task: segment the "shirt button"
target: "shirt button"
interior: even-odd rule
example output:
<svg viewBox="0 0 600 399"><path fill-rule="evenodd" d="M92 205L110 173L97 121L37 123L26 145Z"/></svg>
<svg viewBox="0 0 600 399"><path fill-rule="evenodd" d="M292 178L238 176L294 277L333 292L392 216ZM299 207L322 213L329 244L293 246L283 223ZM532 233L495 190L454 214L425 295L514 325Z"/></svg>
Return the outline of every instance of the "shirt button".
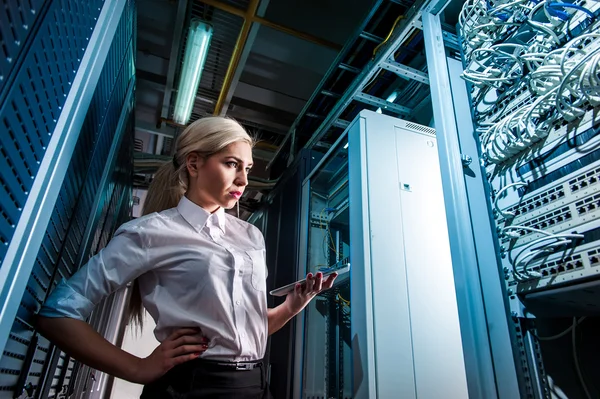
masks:
<svg viewBox="0 0 600 399"><path fill-rule="evenodd" d="M241 335L242 339L243 338L246 336L244 332L242 332Z"/></svg>
<svg viewBox="0 0 600 399"><path fill-rule="evenodd" d="M239 272L239 275L243 275L243 271L241 269Z"/></svg>
<svg viewBox="0 0 600 399"><path fill-rule="evenodd" d="M239 306L241 302L238 300L236 301L236 305L238 305Z"/></svg>

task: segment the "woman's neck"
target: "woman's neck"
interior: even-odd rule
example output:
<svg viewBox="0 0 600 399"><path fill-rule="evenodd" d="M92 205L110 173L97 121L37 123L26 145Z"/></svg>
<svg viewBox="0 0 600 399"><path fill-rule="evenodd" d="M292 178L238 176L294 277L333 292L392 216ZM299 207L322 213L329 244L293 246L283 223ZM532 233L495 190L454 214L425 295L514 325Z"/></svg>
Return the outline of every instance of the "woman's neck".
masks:
<svg viewBox="0 0 600 399"><path fill-rule="evenodd" d="M216 212L220 209L220 206L216 204L212 203L208 201L204 201L196 196L186 193L185 195L188 200L189 200L203 209L212 214Z"/></svg>

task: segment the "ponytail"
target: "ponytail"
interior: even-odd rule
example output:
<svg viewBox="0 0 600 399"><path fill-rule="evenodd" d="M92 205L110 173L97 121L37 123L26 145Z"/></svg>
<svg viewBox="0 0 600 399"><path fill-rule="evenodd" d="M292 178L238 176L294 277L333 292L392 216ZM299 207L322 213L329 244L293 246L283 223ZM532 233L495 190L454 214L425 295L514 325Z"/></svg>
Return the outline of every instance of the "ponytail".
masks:
<svg viewBox="0 0 600 399"><path fill-rule="evenodd" d="M142 215L147 215L151 213L163 211L177 206L182 197L185 193L185 186L178 175L185 169L178 165L175 157L173 161L165 164L160 167L154 177L149 187L142 211ZM144 311L139 283L137 278L133 282L131 295L128 308L128 322L140 328L143 326L143 317Z"/></svg>
<svg viewBox="0 0 600 399"><path fill-rule="evenodd" d="M152 181L149 187L147 195L143 205L142 214L147 215L156 212L160 212L177 206L179 202L185 193L185 186L179 176L183 168L179 164L176 170L174 161L166 163L159 168Z"/></svg>

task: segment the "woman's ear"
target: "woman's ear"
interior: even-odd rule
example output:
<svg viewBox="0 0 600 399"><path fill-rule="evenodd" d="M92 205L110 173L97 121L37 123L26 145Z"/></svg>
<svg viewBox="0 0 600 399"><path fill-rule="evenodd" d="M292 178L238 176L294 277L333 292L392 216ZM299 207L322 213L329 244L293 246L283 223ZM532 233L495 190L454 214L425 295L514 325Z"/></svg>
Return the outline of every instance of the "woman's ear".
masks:
<svg viewBox="0 0 600 399"><path fill-rule="evenodd" d="M198 154L194 152L192 152L186 156L186 165L189 175L193 177L196 177L198 173L199 168L201 165L202 160Z"/></svg>

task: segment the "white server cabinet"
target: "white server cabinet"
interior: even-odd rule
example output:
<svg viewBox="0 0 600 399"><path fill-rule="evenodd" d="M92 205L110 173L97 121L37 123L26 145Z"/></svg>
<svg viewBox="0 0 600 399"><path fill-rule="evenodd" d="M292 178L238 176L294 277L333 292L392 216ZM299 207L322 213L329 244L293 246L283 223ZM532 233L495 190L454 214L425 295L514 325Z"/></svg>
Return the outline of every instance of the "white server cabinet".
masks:
<svg viewBox="0 0 600 399"><path fill-rule="evenodd" d="M298 397L336 397L334 387L345 397L362 398L380 398L459 399L468 398L468 393L454 277L452 266L435 130L427 127L369 111L362 111L306 180L304 186L304 253L307 269L299 272L316 271L314 263L331 265L348 254L351 265L350 281L317 299L298 326L299 375L296 379ZM341 349L344 324L329 312L315 310L329 298L340 305L339 294L350 291L349 301L342 299L349 309L351 350L339 362L331 361L331 331L337 331ZM325 368L341 368L337 387L332 380L337 375L330 370L314 369L318 357L326 359ZM323 251L319 250L324 230L336 247ZM315 193L326 179L331 189ZM336 259L327 259L327 253L334 249ZM345 238L344 223L349 227Z"/></svg>
<svg viewBox="0 0 600 399"><path fill-rule="evenodd" d="M454 278L452 266L435 132L429 128L364 110L348 130L349 154L349 199L354 209L350 215L351 249L352 335L356 343L354 363L364 370L354 370L355 377L363 375L363 381L355 380L355 398L441 398L456 399L468 397Z"/></svg>

